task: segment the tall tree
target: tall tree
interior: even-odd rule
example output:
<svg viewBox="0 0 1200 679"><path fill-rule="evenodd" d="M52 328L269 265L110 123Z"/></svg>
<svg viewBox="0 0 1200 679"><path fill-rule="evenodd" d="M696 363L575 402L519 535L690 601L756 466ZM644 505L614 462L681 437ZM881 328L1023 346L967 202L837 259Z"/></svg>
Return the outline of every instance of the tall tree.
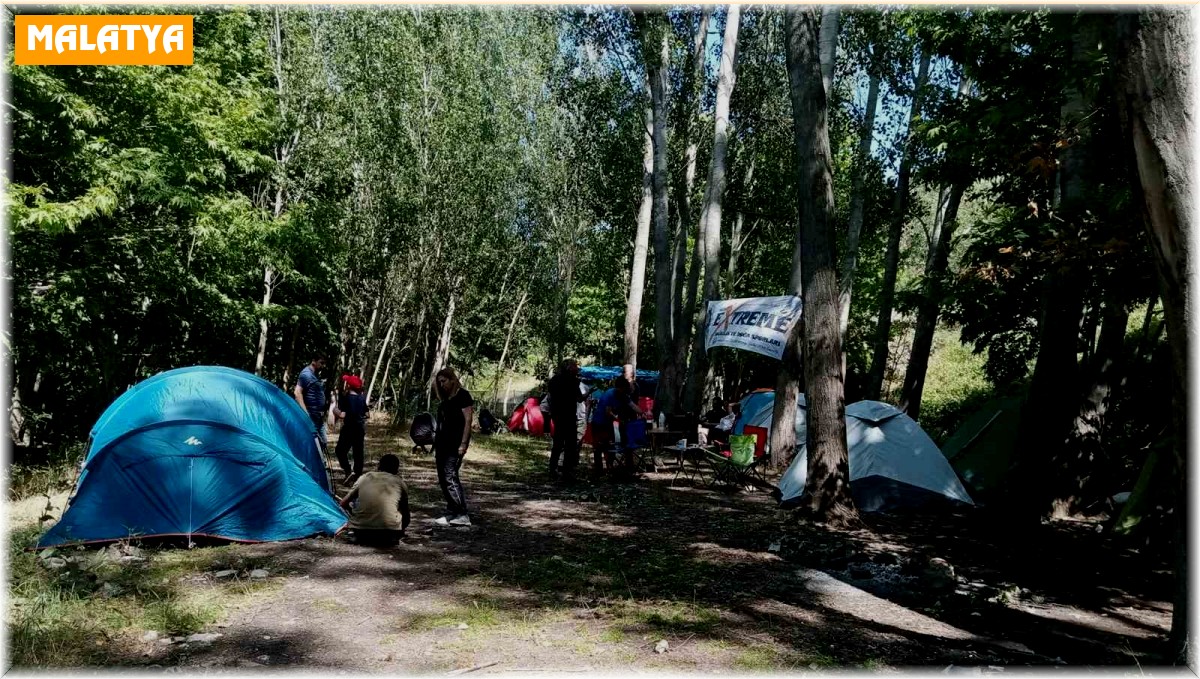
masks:
<svg viewBox="0 0 1200 679"><path fill-rule="evenodd" d="M703 113L703 98L700 91L704 84L706 39L713 8L705 5L702 10L683 72L684 80L678 100L678 135L686 141L683 176L676 179L676 242L674 278L676 314L675 326L678 330L675 339L676 363L681 367L687 364L691 323L695 313L699 284L699 277L703 262L704 234L702 225L696 230L690 267L686 267L688 236L691 230L692 214L691 200L695 183L700 137L699 123Z"/></svg>
<svg viewBox="0 0 1200 679"><path fill-rule="evenodd" d="M1121 16L1118 104L1134 154L1145 221L1159 277L1161 296L1173 362L1172 401L1174 437L1173 453L1174 506L1176 553L1176 587L1170 636L1170 657L1174 663L1189 665L1194 661L1193 631L1189 627L1188 505L1187 478L1187 396L1190 292L1189 288L1190 254L1188 249L1192 215L1192 127L1189 113L1193 86L1189 76L1194 43L1189 12L1155 8Z"/></svg>
<svg viewBox="0 0 1200 679"><path fill-rule="evenodd" d="M897 276L900 256L900 246L907 217L910 195L909 185L916 154L916 126L922 110L922 100L929 70L931 54L929 49L922 47L918 68L914 81L908 131L901 157L892 212L892 220L889 228L882 286L879 295L879 309L870 370L868 375L867 398L876 401L881 397L888 359Z"/></svg>
<svg viewBox="0 0 1200 679"><path fill-rule="evenodd" d="M864 219L866 196L866 178L874 132L874 126L881 79L877 69L868 64L868 95L855 158L854 173L852 182L846 251L843 257L841 270L839 303L840 315L839 327L841 337L845 337L848 329L855 273L858 265L858 253Z"/></svg>
<svg viewBox="0 0 1200 679"><path fill-rule="evenodd" d="M664 17L658 12L646 12L638 16L643 52L650 84L653 115L654 165L653 180L653 214L656 290L656 325L655 330L660 376L656 398L657 406L665 412L674 412L678 390L678 374L673 348L674 330L672 277L668 213L667 178L668 138L667 119L669 88L669 42Z"/></svg>
<svg viewBox="0 0 1200 679"><path fill-rule="evenodd" d="M653 170L654 152L653 129L653 109L647 105L645 112L645 136L642 167L643 171L641 191L641 200L637 217L637 227L634 243L634 250L624 328L623 363L637 365L638 337L640 326L640 317L645 284L646 263L653 203Z"/></svg>
<svg viewBox="0 0 1200 679"><path fill-rule="evenodd" d="M821 79L818 45L819 10L790 7L786 16L787 66L791 90L796 158L798 224L796 241L801 257L803 307L800 348L803 359L807 398L807 439L808 471L806 489L809 516L837 526L857 522L857 513L850 493L838 306L838 287L836 271L832 166L827 123L827 101Z"/></svg>
<svg viewBox="0 0 1200 679"><path fill-rule="evenodd" d="M935 211L923 279L914 337L904 379L899 407L914 420L919 419L921 401L944 291L944 281L947 271L952 240L957 223L959 206L972 177L969 160L958 158L958 162L950 162L947 166L955 179L940 191ZM959 86L959 99L964 99L970 91L970 80L963 74ZM963 155L964 148L954 150L954 155Z"/></svg>
<svg viewBox="0 0 1200 679"><path fill-rule="evenodd" d="M840 12L838 6L826 5L822 7L819 40L819 48L822 82L827 98L832 98L831 88L835 71Z"/></svg>
<svg viewBox="0 0 1200 679"><path fill-rule="evenodd" d="M729 5L727 12L719 70L714 119L714 143L699 232L703 233L704 255L704 289L694 335L692 358L688 368L684 407L691 412L698 412L703 399L709 369L709 365L704 348L707 303L719 297L721 225L723 200L726 187L726 163L730 101L735 86L738 33L740 21L740 5Z"/></svg>

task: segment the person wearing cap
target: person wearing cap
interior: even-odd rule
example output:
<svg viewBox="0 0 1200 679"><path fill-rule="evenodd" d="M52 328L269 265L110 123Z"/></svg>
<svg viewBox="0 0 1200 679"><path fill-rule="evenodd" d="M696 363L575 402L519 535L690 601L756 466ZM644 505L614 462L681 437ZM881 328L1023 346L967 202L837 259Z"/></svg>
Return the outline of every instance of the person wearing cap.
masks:
<svg viewBox="0 0 1200 679"><path fill-rule="evenodd" d="M346 477L343 484L350 485L363 474L364 450L367 413L367 404L362 392L363 385L361 379L354 375L344 375L343 380L347 388L347 393L344 399L345 410L334 405L334 416L343 423L335 450L340 465ZM347 453L353 449L353 466L352 470Z"/></svg>

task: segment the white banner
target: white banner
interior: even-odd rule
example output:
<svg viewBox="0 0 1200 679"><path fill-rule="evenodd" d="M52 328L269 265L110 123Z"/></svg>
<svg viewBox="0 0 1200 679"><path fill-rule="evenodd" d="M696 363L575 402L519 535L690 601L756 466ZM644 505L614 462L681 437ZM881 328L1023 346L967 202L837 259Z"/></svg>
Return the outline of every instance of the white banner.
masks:
<svg viewBox="0 0 1200 679"><path fill-rule="evenodd" d="M708 303L705 336L706 351L715 346L725 346L754 352L781 359L786 345L788 336L801 314L802 300L796 296L779 296L715 301Z"/></svg>

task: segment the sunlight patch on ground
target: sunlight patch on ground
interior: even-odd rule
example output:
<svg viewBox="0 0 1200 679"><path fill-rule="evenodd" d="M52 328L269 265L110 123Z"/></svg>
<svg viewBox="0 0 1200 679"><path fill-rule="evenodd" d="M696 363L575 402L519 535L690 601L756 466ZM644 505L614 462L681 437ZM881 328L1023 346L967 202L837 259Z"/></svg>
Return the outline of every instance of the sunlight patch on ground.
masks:
<svg viewBox="0 0 1200 679"><path fill-rule="evenodd" d="M802 568L797 574L805 589L816 594L820 605L835 611L872 623L892 627L900 631L959 640L984 640L978 636L876 596L834 578L820 571Z"/></svg>
<svg viewBox="0 0 1200 679"><path fill-rule="evenodd" d="M747 562L781 562L780 557L773 553L762 551L754 551L725 547L712 543L699 542L688 545L689 549L695 551L697 560L715 564L722 564L730 561Z"/></svg>
<svg viewBox="0 0 1200 679"><path fill-rule="evenodd" d="M579 509L577 505L556 501L526 501L518 504L511 513L514 523L521 528L533 530L556 532L585 532L617 537L629 536L637 532L637 528L594 521L593 511Z"/></svg>
<svg viewBox="0 0 1200 679"><path fill-rule="evenodd" d="M1036 605L1019 602L1007 604L1012 608L1045 619L1065 622L1111 633L1148 639L1159 638L1170 631L1171 614L1159 614L1155 615L1130 609L1121 609L1106 616L1061 604L1053 607ZM1142 625L1155 627L1152 632ZM1122 619L1127 618L1132 620L1133 624Z"/></svg>
<svg viewBox="0 0 1200 679"><path fill-rule="evenodd" d="M807 608L791 605L772 599L760 599L750 603L747 607L752 611L759 614L784 618L797 624L816 625L821 624L821 616Z"/></svg>
<svg viewBox="0 0 1200 679"><path fill-rule="evenodd" d="M47 497L43 495L26 498L22 500L7 503L7 511L8 525L10 530L21 528L38 522L43 515L47 513L55 519L60 518L70 492L64 491L50 495L50 503L53 508L48 512L46 511ZM53 525L48 522L45 527Z"/></svg>

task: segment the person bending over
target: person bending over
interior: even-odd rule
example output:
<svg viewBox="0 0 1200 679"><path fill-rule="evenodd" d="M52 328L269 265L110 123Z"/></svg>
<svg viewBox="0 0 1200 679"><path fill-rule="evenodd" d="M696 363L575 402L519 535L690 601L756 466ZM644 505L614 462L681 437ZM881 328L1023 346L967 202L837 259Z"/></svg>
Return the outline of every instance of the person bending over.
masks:
<svg viewBox="0 0 1200 679"><path fill-rule="evenodd" d="M367 473L361 476L340 504L350 515L349 527L353 531L355 541L360 544L375 546L393 546L397 544L411 521L407 489L399 474L400 463L397 455L387 454L380 459L377 471Z"/></svg>

